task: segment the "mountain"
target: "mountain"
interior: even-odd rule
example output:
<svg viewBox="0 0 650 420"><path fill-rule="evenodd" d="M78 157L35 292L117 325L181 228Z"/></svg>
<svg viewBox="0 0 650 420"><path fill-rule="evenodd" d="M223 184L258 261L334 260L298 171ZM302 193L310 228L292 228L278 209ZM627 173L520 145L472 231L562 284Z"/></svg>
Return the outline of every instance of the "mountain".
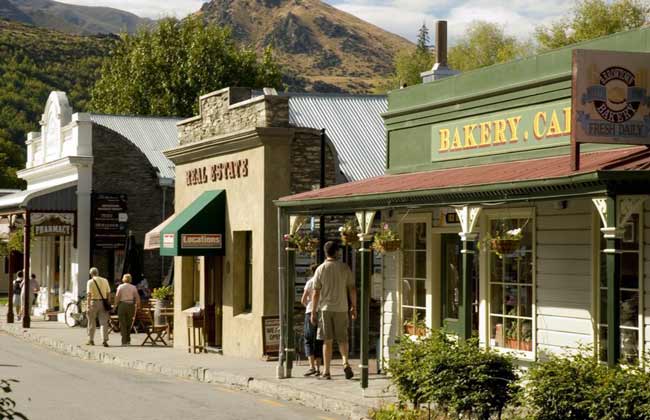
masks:
<svg viewBox="0 0 650 420"><path fill-rule="evenodd" d="M279 61L288 73L284 82L293 90L372 92L393 70L393 58L398 51L414 48L413 44L403 38L388 32L318 0L213 0L204 4L198 13L206 21L230 26L236 39L261 50L268 45L272 45Z"/></svg>
<svg viewBox="0 0 650 420"><path fill-rule="evenodd" d="M38 124L47 98L51 90L62 90L67 92L73 108L79 110L86 109L91 89L99 75L100 65L116 41L116 36L112 35L78 36L6 20L0 19L0 188L18 187L22 184L15 176L16 168L24 167L24 141L28 132L40 130ZM4 1L0 0L0 10L5 11L9 10Z"/></svg>
<svg viewBox="0 0 650 420"><path fill-rule="evenodd" d="M139 17L131 13L108 7L91 7L67 4L49 0L0 0L0 17L40 27L58 30L64 32L76 34L101 34L118 33L125 31L132 33L140 26L152 24L152 20Z"/></svg>

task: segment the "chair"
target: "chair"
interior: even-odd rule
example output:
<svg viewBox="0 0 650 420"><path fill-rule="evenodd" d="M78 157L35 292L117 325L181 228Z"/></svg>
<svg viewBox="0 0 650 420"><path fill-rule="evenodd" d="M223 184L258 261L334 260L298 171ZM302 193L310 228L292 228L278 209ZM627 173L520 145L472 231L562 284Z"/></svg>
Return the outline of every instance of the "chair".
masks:
<svg viewBox="0 0 650 420"><path fill-rule="evenodd" d="M141 318L144 318L146 320L145 325L145 334L147 335L145 339L140 346L143 346L150 342L151 346L156 346L159 342L163 344L161 345L168 346L164 339L165 334L168 332L168 325L154 325L153 318L150 309L139 309L136 314L136 318L138 318L138 314L141 313Z"/></svg>
<svg viewBox="0 0 650 420"><path fill-rule="evenodd" d="M206 342L205 315L204 311L200 310L198 313L194 313L187 316L188 351L190 353L194 353L207 352ZM197 332L198 334L198 340L197 337Z"/></svg>

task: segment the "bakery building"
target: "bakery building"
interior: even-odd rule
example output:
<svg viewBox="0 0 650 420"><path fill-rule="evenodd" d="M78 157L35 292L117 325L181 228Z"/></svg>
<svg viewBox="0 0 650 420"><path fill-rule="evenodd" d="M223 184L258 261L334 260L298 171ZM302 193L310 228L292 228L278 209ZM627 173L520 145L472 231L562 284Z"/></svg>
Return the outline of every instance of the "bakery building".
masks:
<svg viewBox="0 0 650 420"><path fill-rule="evenodd" d="M532 57L435 80L427 73L425 83L388 93L388 111L383 114L387 135L385 175L281 198L276 203L283 219L356 212L370 233L385 223L401 238L401 250L383 254L382 320L381 341L383 358L390 358L389 348L401 334L421 334L419 327L442 328L462 338L477 336L482 346L513 353L523 363L539 358L544 352L561 353L585 344L607 363L638 360L650 346L650 278L648 274L650 263L650 141L648 89L650 85L650 29L645 28L598 39ZM434 71L445 66L445 56L440 56ZM368 273L358 273L367 286Z"/></svg>
<svg viewBox="0 0 650 420"><path fill-rule="evenodd" d="M273 88L258 92L243 88L227 88L199 97L200 115L178 122L178 144L164 153L176 165L175 214L155 230L160 240L160 255L174 256L174 346L186 348L187 344L187 318L191 313L202 310L208 346L223 350L224 354L258 359L269 352L274 334L263 335L264 324L272 330L278 315L278 214L273 201L283 196L317 188L322 180L327 185L379 175L383 172L384 132L380 114L386 110L386 96L369 96L302 94L277 94ZM369 164L359 159L364 155L373 157L375 163ZM324 163L321 175L321 156ZM277 354L277 342L273 351Z"/></svg>
<svg viewBox="0 0 650 420"><path fill-rule="evenodd" d="M0 213L13 231L21 229L25 232L24 255L12 260L9 268L12 274L23 268L36 275L41 287L37 303L33 308L34 316L46 315L52 319L64 320L63 312L67 304L84 293L89 268L95 265L112 284L125 270L145 276L156 285L169 269L172 260L163 261L158 253L142 253L144 234L173 212L174 166L161 152L176 143L176 119L91 114L73 111L64 92L50 93L40 122L41 131L28 134L26 167L17 173L27 184L27 189L0 197Z"/></svg>

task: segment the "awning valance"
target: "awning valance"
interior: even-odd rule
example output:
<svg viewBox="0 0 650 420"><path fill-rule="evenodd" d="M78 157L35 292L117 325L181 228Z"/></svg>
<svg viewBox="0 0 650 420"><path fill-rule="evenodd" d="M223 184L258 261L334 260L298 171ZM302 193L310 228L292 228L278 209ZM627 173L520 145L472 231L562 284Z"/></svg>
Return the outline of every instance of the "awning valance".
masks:
<svg viewBox="0 0 650 420"><path fill-rule="evenodd" d="M225 249L224 237L225 233L226 197L225 190L212 190L203 193L187 207L176 215L170 223L162 229L160 236L160 255L167 256L193 256L224 255Z"/></svg>
<svg viewBox="0 0 650 420"><path fill-rule="evenodd" d="M175 217L175 214L166 219L161 223L153 229L145 234L144 249L147 250L160 249L160 241L161 233L162 229L166 227Z"/></svg>
<svg viewBox="0 0 650 420"><path fill-rule="evenodd" d="M0 214L9 211L14 211L26 208L42 210L76 210L76 191L73 191L77 184L76 180L56 185L44 185L20 191L0 197ZM32 205L32 202L41 198L36 207Z"/></svg>

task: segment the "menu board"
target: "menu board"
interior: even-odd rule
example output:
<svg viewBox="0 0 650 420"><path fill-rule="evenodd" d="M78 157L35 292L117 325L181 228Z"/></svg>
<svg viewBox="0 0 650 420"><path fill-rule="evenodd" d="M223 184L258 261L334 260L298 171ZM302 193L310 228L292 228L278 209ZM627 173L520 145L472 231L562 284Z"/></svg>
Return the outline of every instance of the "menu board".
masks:
<svg viewBox="0 0 650 420"><path fill-rule="evenodd" d="M263 338L263 355L277 355L279 351L280 337L280 321L278 316L262 316ZM294 313L294 332L296 337L300 337L304 336L304 313ZM301 352L302 352L302 349L297 349Z"/></svg>
<svg viewBox="0 0 650 420"><path fill-rule="evenodd" d="M127 211L127 196L124 194L111 194L97 193L93 195L93 205L92 209L93 213L93 244L95 249L122 249L126 247L128 214Z"/></svg>

